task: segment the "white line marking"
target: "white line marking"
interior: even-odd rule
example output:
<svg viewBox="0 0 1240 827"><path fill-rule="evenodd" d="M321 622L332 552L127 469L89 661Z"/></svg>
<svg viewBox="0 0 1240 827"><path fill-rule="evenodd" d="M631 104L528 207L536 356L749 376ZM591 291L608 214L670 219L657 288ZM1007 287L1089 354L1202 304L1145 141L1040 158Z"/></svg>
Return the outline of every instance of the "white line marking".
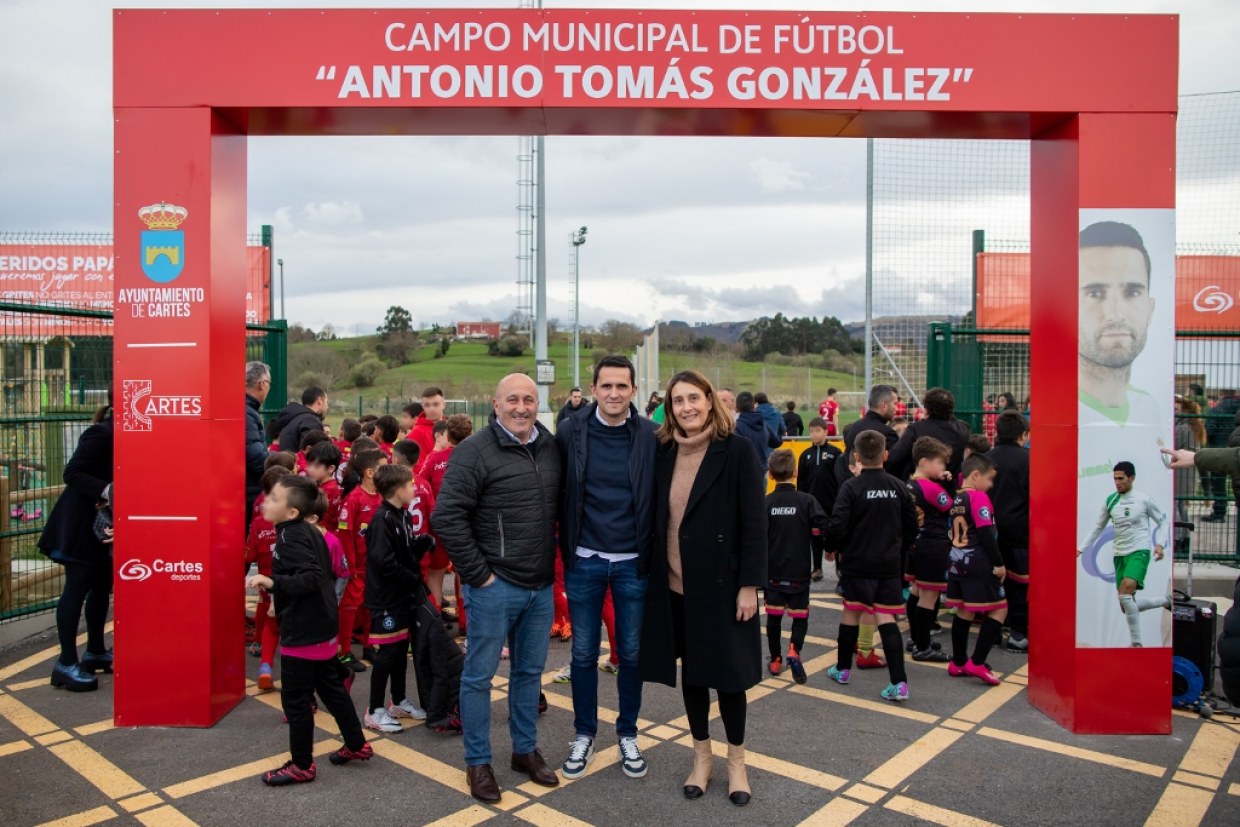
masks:
<svg viewBox="0 0 1240 827"><path fill-rule="evenodd" d="M129 343L127 347L136 349L141 348L188 348L197 346L197 342L167 342L163 343Z"/></svg>
<svg viewBox="0 0 1240 827"><path fill-rule="evenodd" d="M131 515L126 518L131 521L166 521L195 522L199 518L195 516L164 516L142 515Z"/></svg>

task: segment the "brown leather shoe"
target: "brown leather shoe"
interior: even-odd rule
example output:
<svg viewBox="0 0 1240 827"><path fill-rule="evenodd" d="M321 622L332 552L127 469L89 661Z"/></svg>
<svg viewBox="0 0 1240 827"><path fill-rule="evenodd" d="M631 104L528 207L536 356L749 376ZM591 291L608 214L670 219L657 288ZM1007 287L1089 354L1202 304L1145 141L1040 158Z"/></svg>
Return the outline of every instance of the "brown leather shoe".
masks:
<svg viewBox="0 0 1240 827"><path fill-rule="evenodd" d="M548 767L537 748L534 752L526 754L519 754L513 753L511 761L511 769L517 772L526 773L533 782L542 786L553 787L559 785L560 780L556 773Z"/></svg>
<svg viewBox="0 0 1240 827"><path fill-rule="evenodd" d="M488 802L498 802L501 798L501 793L491 765L487 764L467 767L467 780L471 795L479 801Z"/></svg>

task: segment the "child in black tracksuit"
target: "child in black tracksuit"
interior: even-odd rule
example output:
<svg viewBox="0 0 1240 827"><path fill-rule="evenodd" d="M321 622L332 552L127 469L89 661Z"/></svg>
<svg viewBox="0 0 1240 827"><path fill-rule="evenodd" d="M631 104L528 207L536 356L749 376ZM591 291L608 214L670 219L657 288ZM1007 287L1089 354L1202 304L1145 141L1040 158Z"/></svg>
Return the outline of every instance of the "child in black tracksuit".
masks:
<svg viewBox="0 0 1240 827"><path fill-rule="evenodd" d="M859 621L864 614L873 617L880 633L891 682L881 693L884 699L897 702L908 701L907 679L904 668L902 640L895 618L904 611L901 562L917 535L918 527L915 506L904 483L882 470L887 455L884 439L881 433L866 431L857 437L855 447L860 473L842 483L824 538L826 551L839 553L844 610L838 636L838 664L828 669L828 677L840 684L848 684L859 631Z"/></svg>
<svg viewBox="0 0 1240 827"><path fill-rule="evenodd" d="M311 512L320 493L316 484L306 478L289 475L277 482L263 502L263 516L275 526L276 539L272 554L272 575L255 575L247 578L247 587L264 589L271 593L280 630L281 701L288 724L291 760L276 770L265 773L261 779L266 785L277 786L314 781L317 772L313 756L313 705L316 692L337 723L345 746L328 756L334 765L369 759L373 753L365 739L343 680L336 655L338 619L330 554L321 533L303 518Z"/></svg>
<svg viewBox="0 0 1240 827"><path fill-rule="evenodd" d="M796 466L790 449L777 449L768 460L768 472L777 485L766 499L768 546L768 584L764 590L770 674L777 675L782 671L781 643L782 619L785 613L792 617L791 640L786 662L796 683L803 684L808 680L801 656L808 627L809 598L811 575L811 546L820 544L820 536L829 519L813 496L797 490L791 481Z"/></svg>
<svg viewBox="0 0 1240 827"><path fill-rule="evenodd" d="M374 484L383 502L366 529L367 555L364 601L371 619L370 642L376 649L370 688L370 698L363 724L369 729L390 733L403 730L398 718L425 719L426 713L408 698L406 688L409 641L414 612L423 588L419 558L432 543L429 535L415 535L408 507L413 500L415 489L411 469L395 465L381 465L375 471ZM390 682L391 706L383 704Z"/></svg>

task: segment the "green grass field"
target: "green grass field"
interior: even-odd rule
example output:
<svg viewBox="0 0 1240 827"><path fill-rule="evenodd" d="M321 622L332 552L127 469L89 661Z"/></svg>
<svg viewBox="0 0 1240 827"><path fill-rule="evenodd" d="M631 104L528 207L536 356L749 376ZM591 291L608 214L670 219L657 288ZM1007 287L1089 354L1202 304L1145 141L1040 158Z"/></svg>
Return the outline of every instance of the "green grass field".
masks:
<svg viewBox="0 0 1240 827"><path fill-rule="evenodd" d="M441 386L449 399L487 400L501 377L517 370L533 374L534 359L531 351L520 357L489 356L485 343L454 342L446 356L434 358L435 348L429 345L418 350L414 362L383 372L371 388L354 388L345 380L331 389L332 420L362 413L396 413L405 402L417 399L423 387ZM842 391L852 391L860 380L851 375L808 368L771 365L744 361L727 354L700 354L666 350L661 354L660 371L664 379L683 369L698 369L717 385L752 391L765 390L777 406L790 399L797 401L799 410L814 409L832 385ZM549 345L549 358L556 363L557 381L550 392L556 408L566 399L573 382L568 342L558 338ZM300 343L291 346L292 354L303 348L326 347L341 353L353 365L373 349L375 336L316 343ZM603 351L583 352L580 367L580 383L588 390L593 359ZM290 399L300 389L290 387Z"/></svg>

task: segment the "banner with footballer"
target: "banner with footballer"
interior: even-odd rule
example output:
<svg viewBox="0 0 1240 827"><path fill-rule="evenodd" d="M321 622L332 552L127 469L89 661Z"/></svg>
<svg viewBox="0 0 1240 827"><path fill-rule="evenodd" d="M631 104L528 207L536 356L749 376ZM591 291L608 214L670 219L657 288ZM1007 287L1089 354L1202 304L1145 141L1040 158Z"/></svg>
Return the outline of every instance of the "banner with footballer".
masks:
<svg viewBox="0 0 1240 827"><path fill-rule="evenodd" d="M1173 508L1172 480L1159 449L1172 444L1175 266L1174 210L1166 209L1081 209L1079 215L1078 439L1076 639L1078 647L1165 647L1171 645L1171 616L1168 603L1172 586Z"/></svg>

